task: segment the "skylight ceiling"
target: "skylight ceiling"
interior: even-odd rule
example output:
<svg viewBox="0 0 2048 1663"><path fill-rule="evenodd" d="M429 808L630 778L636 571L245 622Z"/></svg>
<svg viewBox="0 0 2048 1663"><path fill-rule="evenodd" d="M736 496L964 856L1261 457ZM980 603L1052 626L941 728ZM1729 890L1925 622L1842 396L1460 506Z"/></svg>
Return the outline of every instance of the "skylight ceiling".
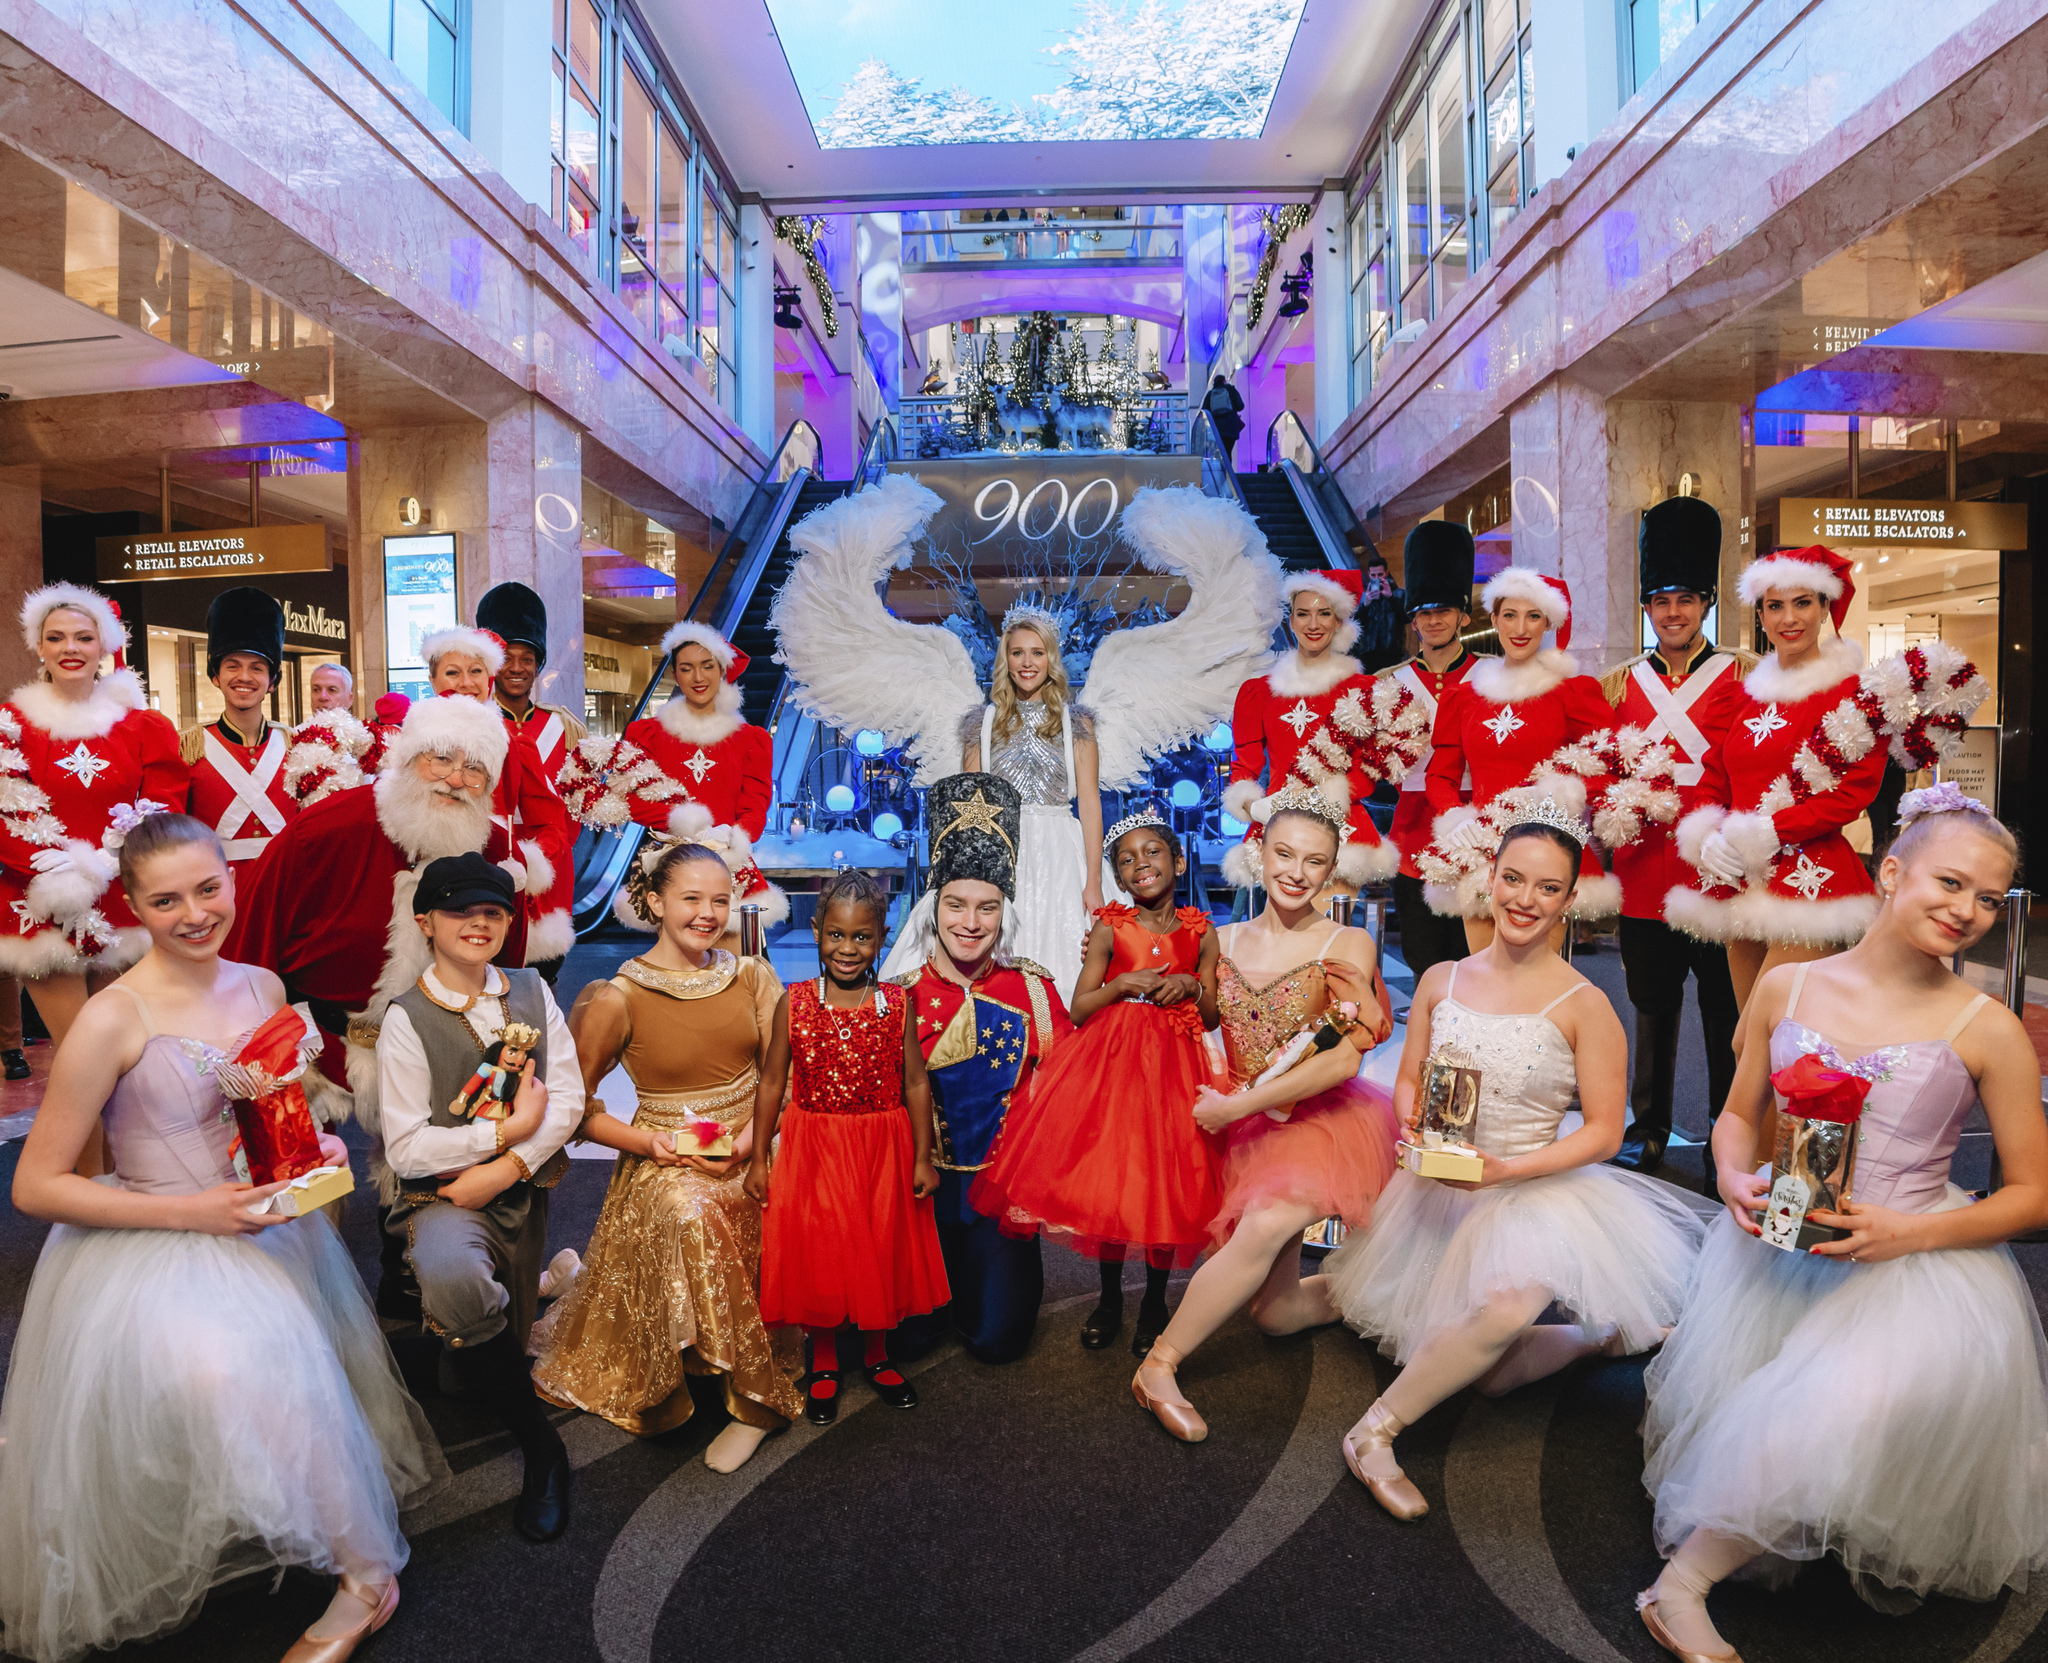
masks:
<svg viewBox="0 0 2048 1663"><path fill-rule="evenodd" d="M1257 139L1263 130L1308 0L1010 0L974 8L969 29L957 0L767 0L767 9L821 150L851 150L969 144Z"/></svg>

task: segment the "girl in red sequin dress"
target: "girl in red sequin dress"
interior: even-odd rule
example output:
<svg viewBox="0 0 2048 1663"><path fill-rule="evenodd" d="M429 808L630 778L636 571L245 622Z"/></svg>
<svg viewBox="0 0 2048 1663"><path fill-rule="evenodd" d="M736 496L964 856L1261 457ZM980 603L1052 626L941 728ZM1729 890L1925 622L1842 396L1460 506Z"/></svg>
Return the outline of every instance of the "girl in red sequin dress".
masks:
<svg viewBox="0 0 2048 1663"><path fill-rule="evenodd" d="M1014 1235L1043 1229L1100 1262L1102 1295L1082 1327L1082 1346L1099 1350L1116 1339L1123 1314L1123 1263L1130 1247L1145 1251L1149 1270L1132 1350L1141 1357L1167 1323L1166 1282L1171 1265L1193 1263L1222 1204L1217 1175L1223 1139L1199 1130L1188 1109L1200 1085L1216 1083L1203 1049L1203 1031L1216 1023L1217 944L1206 913L1172 905L1185 862L1177 837L1159 815L1137 814L1111 828L1108 849L1119 883L1141 903L1099 908L1071 1009L1080 1033L1054 1053L1012 1105L987 1168L974 1182L970 1204Z"/></svg>
<svg viewBox="0 0 2048 1663"><path fill-rule="evenodd" d="M801 1324L811 1340L811 1369L804 1381L806 1419L822 1426L836 1418L840 1377L835 1334L848 1323L862 1331L864 1373L879 1396L892 1407L915 1408L916 1390L886 1359L885 1334L907 1317L936 1310L951 1297L934 1221L933 1117L929 1084L905 992L872 979L886 929L887 897L871 876L847 869L826 880L813 926L824 975L791 987L781 999L755 1103L753 1152L745 1187L765 1207L760 1304L766 1326ZM786 1118L780 1110L793 1069L794 1085ZM780 1117L781 1146L769 1157Z"/></svg>

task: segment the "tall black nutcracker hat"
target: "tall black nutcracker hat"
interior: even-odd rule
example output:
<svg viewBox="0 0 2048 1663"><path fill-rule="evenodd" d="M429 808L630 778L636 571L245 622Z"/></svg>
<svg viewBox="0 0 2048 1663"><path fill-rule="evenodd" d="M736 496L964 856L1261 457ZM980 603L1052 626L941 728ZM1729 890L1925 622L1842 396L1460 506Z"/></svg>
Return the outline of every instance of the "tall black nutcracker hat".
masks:
<svg viewBox="0 0 2048 1663"><path fill-rule="evenodd" d="M1471 613L1475 565L1474 537L1463 525L1448 520L1424 520L1408 532L1403 549L1403 583L1409 615L1424 609L1451 607Z"/></svg>
<svg viewBox="0 0 2048 1663"><path fill-rule="evenodd" d="M930 891L935 895L948 883L958 879L978 880L998 887L1007 898L1014 900L1018 841L1020 836L1022 800L1016 788L993 773L963 773L945 777L930 788L927 797L927 821L930 837Z"/></svg>
<svg viewBox="0 0 2048 1663"><path fill-rule="evenodd" d="M1644 514L1639 530L1640 598L1646 603L1656 593L1678 591L1697 593L1708 603L1715 597L1719 574L1722 534L1721 517L1712 506L1695 497L1677 496L1656 504Z"/></svg>
<svg viewBox="0 0 2048 1663"><path fill-rule="evenodd" d="M530 646L540 664L546 662L548 630L546 608L537 593L521 582L504 582L487 591L477 604L476 627L493 633L508 644L520 643Z"/></svg>
<svg viewBox="0 0 2048 1663"><path fill-rule="evenodd" d="M207 616L208 655L207 666L208 677L217 676L222 658L231 653L253 653L265 658L275 678L281 671L285 617L278 601L263 589L243 585L223 591L210 604Z"/></svg>

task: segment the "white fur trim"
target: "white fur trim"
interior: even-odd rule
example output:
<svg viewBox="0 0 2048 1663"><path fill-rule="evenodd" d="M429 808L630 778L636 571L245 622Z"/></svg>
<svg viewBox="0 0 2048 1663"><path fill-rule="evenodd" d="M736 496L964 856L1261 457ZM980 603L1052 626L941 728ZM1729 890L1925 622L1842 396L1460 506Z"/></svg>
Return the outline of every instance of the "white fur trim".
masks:
<svg viewBox="0 0 2048 1663"><path fill-rule="evenodd" d="M741 713L743 697L741 689L735 683L721 683L715 696L713 712L703 716L691 710L686 699L680 694L675 695L658 712L657 719L663 729L680 741L708 745L719 743L745 725Z"/></svg>
<svg viewBox="0 0 2048 1663"><path fill-rule="evenodd" d="M685 642L696 644L708 648L722 669L729 669L735 660L736 653L732 643L710 624L694 620L681 620L670 627L662 636L659 645L660 653L668 654Z"/></svg>
<svg viewBox="0 0 2048 1663"><path fill-rule="evenodd" d="M333 1126L349 1119L353 1111L353 1102L348 1092L330 1079L316 1066L308 1067L301 1080L312 1115L321 1126Z"/></svg>
<svg viewBox="0 0 2048 1663"><path fill-rule="evenodd" d="M557 909L529 922L527 928L525 962L529 966L561 958L574 946L576 938L571 914L565 909Z"/></svg>
<svg viewBox="0 0 2048 1663"><path fill-rule="evenodd" d="M1728 815L1719 828L1720 834L1740 858L1749 882L1759 882L1766 878L1781 844L1769 815L1756 813L1736 812Z"/></svg>
<svg viewBox="0 0 2048 1663"><path fill-rule="evenodd" d="M1680 820L1672 835L1681 858L1697 868L1705 839L1720 828L1729 811L1724 806L1709 804L1694 809Z"/></svg>
<svg viewBox="0 0 2048 1663"><path fill-rule="evenodd" d="M19 616L25 642L32 658L39 657L39 636L43 624L52 611L62 608L80 611L93 619L106 655L124 652L129 642L128 632L116 613L111 599L97 590L61 582L44 586L26 595L20 607Z"/></svg>
<svg viewBox="0 0 2048 1663"><path fill-rule="evenodd" d="M1543 696L1579 673L1578 660L1567 651L1547 647L1521 665L1509 665L1505 659L1490 655L1478 657L1465 678L1466 685L1481 697L1496 703L1533 699Z"/></svg>
<svg viewBox="0 0 2048 1663"><path fill-rule="evenodd" d="M66 844L79 863L64 869L36 873L25 886L24 901L36 921L52 921L69 925L90 907L109 887L99 850L74 840Z"/></svg>
<svg viewBox="0 0 2048 1663"><path fill-rule="evenodd" d="M788 895L778 886L770 882L764 890L735 898L732 915L734 932L738 929L739 912L742 905L758 906L761 925L764 932L786 921L790 915L791 905Z"/></svg>
<svg viewBox="0 0 2048 1663"><path fill-rule="evenodd" d="M1253 889L1262 886L1263 874L1261 853L1262 843L1246 841L1235 845L1225 852L1220 865L1220 874L1227 884L1240 889Z"/></svg>
<svg viewBox="0 0 2048 1663"><path fill-rule="evenodd" d="M1865 668L1865 652L1855 643L1836 636L1823 640L1815 654L1790 671L1781 667L1775 651L1763 657L1743 680L1744 692L1760 702L1795 703L1818 694L1860 673Z"/></svg>
<svg viewBox="0 0 2048 1663"><path fill-rule="evenodd" d="M1539 607L1555 628L1569 621L1570 607L1565 597L1551 586L1533 569L1510 566L1495 574L1483 587L1481 598L1483 608L1489 613L1500 600L1511 598L1519 599Z"/></svg>
<svg viewBox="0 0 2048 1663"><path fill-rule="evenodd" d="M1282 598L1290 609L1295 595L1304 592L1313 593L1328 601L1341 620L1350 620L1358 610L1360 601L1341 585L1317 571L1293 571L1284 573L1281 579Z"/></svg>
<svg viewBox="0 0 2048 1663"><path fill-rule="evenodd" d="M1390 880L1398 871L1401 851L1390 841L1384 840L1378 843L1348 842L1340 849L1335 865L1336 876L1341 882L1355 886Z"/></svg>
<svg viewBox="0 0 2048 1663"><path fill-rule="evenodd" d="M523 839L518 841L519 855L525 869L528 891L535 895L543 895L553 888L556 878L555 868L537 841Z"/></svg>
<svg viewBox="0 0 2048 1663"><path fill-rule="evenodd" d="M1460 888L1434 883L1425 883L1423 890L1425 903L1439 916L1450 918L1483 918L1489 915L1489 909L1483 902L1475 907L1465 899Z"/></svg>
<svg viewBox="0 0 2048 1663"><path fill-rule="evenodd" d="M464 696L434 696L414 702L380 766L387 770L402 768L427 752L461 753L469 760L487 767L494 782L502 772L509 749L509 731L496 706Z"/></svg>
<svg viewBox="0 0 2048 1663"><path fill-rule="evenodd" d="M1745 940L1785 946L1828 947L1851 945L1860 940L1877 916L1881 898L1874 892L1822 901L1799 901L1755 887L1730 900L1716 899L1679 885L1668 892L1665 899L1666 921L1701 939L1718 942Z"/></svg>
<svg viewBox="0 0 2048 1663"><path fill-rule="evenodd" d="M452 653L460 653L481 660L494 678L504 666L504 649L486 633L479 629L457 627L430 633L421 639L420 654L431 675L439 659Z"/></svg>
<svg viewBox="0 0 2048 1663"><path fill-rule="evenodd" d="M33 982L52 975L82 974L88 964L61 931L52 926L24 936L0 936L0 971L26 982Z"/></svg>
<svg viewBox="0 0 2048 1663"><path fill-rule="evenodd" d="M1711 897L1681 884L1668 890L1664 902L1664 916L1667 923L1701 940L1718 943L1727 943L1733 932L1733 902L1728 899Z"/></svg>
<svg viewBox="0 0 2048 1663"><path fill-rule="evenodd" d="M72 740L104 737L130 713L147 707L141 684L131 671L121 670L101 677L85 700L75 701L60 696L48 682L34 681L15 690L9 701L36 727L58 740Z"/></svg>
<svg viewBox="0 0 2048 1663"><path fill-rule="evenodd" d="M670 836L683 841L700 842L711 832L713 824L712 814L707 806L699 802L692 801L681 804L670 812L667 829Z"/></svg>
<svg viewBox="0 0 2048 1663"><path fill-rule="evenodd" d="M1839 599L1845 589L1840 577L1824 563L1795 559L1788 553L1778 553L1750 563L1738 577L1737 593L1742 601L1755 606L1771 591L1811 592L1828 601Z"/></svg>
<svg viewBox="0 0 2048 1663"><path fill-rule="evenodd" d="M1622 903L1622 886L1619 878L1611 874L1579 878L1567 916L1576 921L1601 921L1619 915Z"/></svg>
<svg viewBox="0 0 2048 1663"><path fill-rule="evenodd" d="M518 859L508 857L493 863L501 870L505 871L511 880L516 895L526 893L529 886L527 869Z"/></svg>
<svg viewBox="0 0 2048 1663"><path fill-rule="evenodd" d="M1531 790L1539 796L1549 796L1568 812L1583 819L1586 811L1587 792L1585 779L1573 774L1545 773L1535 778L1525 790Z"/></svg>
<svg viewBox="0 0 2048 1663"><path fill-rule="evenodd" d="M1340 650L1334 650L1317 660L1304 664L1297 649L1290 649L1279 656L1266 678L1274 695L1292 698L1317 696L1330 690L1346 680L1365 673L1361 662Z"/></svg>
<svg viewBox="0 0 2048 1663"><path fill-rule="evenodd" d="M1221 805L1224 813L1241 823L1249 824L1252 818L1251 807L1264 793L1264 789L1257 780L1249 779L1233 783L1224 789L1221 799Z"/></svg>

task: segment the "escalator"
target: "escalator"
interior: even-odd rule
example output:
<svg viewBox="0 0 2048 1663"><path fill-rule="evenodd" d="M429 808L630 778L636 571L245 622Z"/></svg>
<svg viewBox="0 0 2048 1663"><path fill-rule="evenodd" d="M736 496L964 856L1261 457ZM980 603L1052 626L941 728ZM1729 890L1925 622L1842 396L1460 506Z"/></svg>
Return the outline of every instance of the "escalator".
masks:
<svg viewBox="0 0 2048 1663"><path fill-rule="evenodd" d="M1253 473L1238 473L1236 479L1245 507L1265 535L1269 549L1285 570L1293 571L1329 568L1334 565L1289 478L1279 470ZM1345 564L1353 564L1348 555Z"/></svg>
<svg viewBox="0 0 2048 1663"><path fill-rule="evenodd" d="M740 681L745 720L764 727L770 723L786 676L783 667L774 661L777 641L769 620L773 604L796 558L789 541L789 531L814 510L847 494L851 481L829 481L813 477L802 482L784 525L754 579L752 589L727 636L751 660Z"/></svg>

